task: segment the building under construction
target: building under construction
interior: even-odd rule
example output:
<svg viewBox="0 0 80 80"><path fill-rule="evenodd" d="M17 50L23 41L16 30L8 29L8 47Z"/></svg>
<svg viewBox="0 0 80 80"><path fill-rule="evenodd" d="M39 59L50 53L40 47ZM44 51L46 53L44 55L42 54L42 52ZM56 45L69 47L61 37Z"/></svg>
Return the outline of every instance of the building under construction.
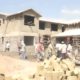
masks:
<svg viewBox="0 0 80 80"><path fill-rule="evenodd" d="M28 54L30 54L34 55L35 47L36 42L38 42L41 38L44 42L44 44L47 44L47 41L49 41L49 39L52 40L53 44L54 43L54 39L53 36L54 38L56 34L63 32L69 29L75 28L79 28L80 26L78 25L80 24L75 22L75 24L73 23L67 23L60 21L55 20L53 19L49 19L42 17L39 13L32 9L30 9L16 13L12 14L7 14L1 13L0 16L0 51L4 51L4 48L5 42L9 40L11 45L10 50L12 52L16 52L18 51L17 48L18 50L17 46L17 42L22 39L23 39L26 45L26 49Z"/></svg>

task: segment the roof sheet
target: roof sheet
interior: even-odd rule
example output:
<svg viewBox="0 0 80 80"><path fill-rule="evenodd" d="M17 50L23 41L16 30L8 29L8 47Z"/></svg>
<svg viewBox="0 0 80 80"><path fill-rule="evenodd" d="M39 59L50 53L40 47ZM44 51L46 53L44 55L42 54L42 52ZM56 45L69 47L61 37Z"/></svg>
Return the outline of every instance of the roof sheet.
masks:
<svg viewBox="0 0 80 80"><path fill-rule="evenodd" d="M80 34L80 28L76 28L78 29L73 29L67 30L64 32L59 33L54 36L55 37L60 37L73 36L79 36Z"/></svg>
<svg viewBox="0 0 80 80"><path fill-rule="evenodd" d="M80 19L68 20L55 19L51 18L40 17L40 19L39 20L47 22L57 23L66 24L71 24L80 22Z"/></svg>

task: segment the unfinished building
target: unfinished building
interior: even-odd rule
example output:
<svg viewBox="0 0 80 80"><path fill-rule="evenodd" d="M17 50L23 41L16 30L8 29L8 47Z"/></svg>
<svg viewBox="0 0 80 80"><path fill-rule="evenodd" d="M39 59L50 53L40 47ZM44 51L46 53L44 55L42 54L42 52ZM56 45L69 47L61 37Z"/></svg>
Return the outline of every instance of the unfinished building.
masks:
<svg viewBox="0 0 80 80"><path fill-rule="evenodd" d="M51 37L60 32L63 32L64 31L66 26L68 25L66 24L65 24L48 20L41 18L41 15L34 10L33 9L29 9L27 10L13 14L8 15L2 14L0 14L0 49L1 51L5 51L5 43L8 39L9 40L11 45L10 50L12 52L16 52L18 51L17 48L18 50L17 46L17 42L21 39L23 39L26 45L26 49L28 54L33 54L35 50L34 47L35 49L35 44L38 40L39 41L40 36L42 39L44 36L48 37L46 36L50 36ZM46 40L48 38L44 39Z"/></svg>

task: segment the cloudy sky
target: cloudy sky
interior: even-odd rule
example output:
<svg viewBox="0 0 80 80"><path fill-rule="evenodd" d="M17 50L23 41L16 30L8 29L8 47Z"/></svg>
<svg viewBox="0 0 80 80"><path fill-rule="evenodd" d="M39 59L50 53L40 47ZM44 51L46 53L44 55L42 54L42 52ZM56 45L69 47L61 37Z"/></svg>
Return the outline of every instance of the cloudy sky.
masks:
<svg viewBox="0 0 80 80"><path fill-rule="evenodd" d="M16 12L25 10L29 8L32 8L42 15L43 17L47 17L55 19L63 19L67 20L80 19L80 0L0 0L0 12L9 13L15 13Z"/></svg>

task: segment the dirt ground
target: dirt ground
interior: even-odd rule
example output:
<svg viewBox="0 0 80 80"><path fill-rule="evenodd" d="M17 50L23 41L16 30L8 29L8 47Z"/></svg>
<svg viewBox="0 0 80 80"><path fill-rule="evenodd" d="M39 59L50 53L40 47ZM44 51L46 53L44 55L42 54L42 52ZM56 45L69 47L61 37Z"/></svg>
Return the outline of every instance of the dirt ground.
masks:
<svg viewBox="0 0 80 80"><path fill-rule="evenodd" d="M11 57L3 55L0 55L0 73L4 73L7 77L10 76L14 78L20 77L24 77L24 78L35 73L37 68L36 68L38 64L38 63L32 56L32 60L31 58L29 58L26 60L21 60L18 58Z"/></svg>
<svg viewBox="0 0 80 80"><path fill-rule="evenodd" d="M5 74L6 77L10 77L14 79L25 80L30 80L26 78L28 78L32 75L36 73L37 71L37 67L39 63L40 65L40 62L37 62L37 61L36 57L32 56L28 56L28 59L24 60L20 59L18 53L13 53L15 52L11 53L7 52L6 53L4 52L0 52L0 73L1 73ZM79 71L80 69L80 65L76 66L75 70Z"/></svg>

